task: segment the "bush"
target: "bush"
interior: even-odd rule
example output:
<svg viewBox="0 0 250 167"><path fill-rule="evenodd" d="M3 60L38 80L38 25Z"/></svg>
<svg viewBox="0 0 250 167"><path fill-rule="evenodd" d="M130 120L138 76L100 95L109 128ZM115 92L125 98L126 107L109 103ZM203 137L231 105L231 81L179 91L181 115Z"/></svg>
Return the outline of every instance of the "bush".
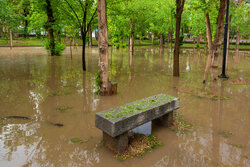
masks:
<svg viewBox="0 0 250 167"><path fill-rule="evenodd" d="M44 45L45 49L51 54L51 52L55 53L51 56L61 56L62 51L67 47L62 43L59 42L55 40L55 48L53 52L52 50L52 46L51 48L50 40L48 39L46 39Z"/></svg>

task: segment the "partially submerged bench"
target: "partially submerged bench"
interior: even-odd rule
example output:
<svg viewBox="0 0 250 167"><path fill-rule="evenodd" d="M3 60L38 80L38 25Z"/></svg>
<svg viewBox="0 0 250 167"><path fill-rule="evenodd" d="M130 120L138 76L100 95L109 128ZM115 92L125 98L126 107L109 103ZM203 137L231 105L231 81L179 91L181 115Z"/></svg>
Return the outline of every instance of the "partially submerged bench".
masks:
<svg viewBox="0 0 250 167"><path fill-rule="evenodd" d="M180 104L179 102L179 98L174 97L166 94L160 94L153 96L140 100L120 106L111 109L96 113L95 122L96 127L103 131L103 144L110 149L117 153L121 153L127 149L129 140L128 136L128 132L133 129L150 121L154 121L158 124L169 126L173 123L173 111L179 108Z"/></svg>

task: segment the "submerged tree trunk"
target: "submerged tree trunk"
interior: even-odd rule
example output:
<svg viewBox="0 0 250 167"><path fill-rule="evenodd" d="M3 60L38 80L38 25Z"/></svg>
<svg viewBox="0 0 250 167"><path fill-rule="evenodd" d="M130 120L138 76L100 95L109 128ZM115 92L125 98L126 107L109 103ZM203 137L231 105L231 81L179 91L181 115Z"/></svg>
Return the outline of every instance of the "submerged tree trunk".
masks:
<svg viewBox="0 0 250 167"><path fill-rule="evenodd" d="M218 68L218 64L220 52L221 48L222 36L224 25L224 19L226 3L226 0L220 0L220 6L218 15L217 20L217 27L214 39L213 50L213 54L212 67L217 68Z"/></svg>
<svg viewBox="0 0 250 167"><path fill-rule="evenodd" d="M108 73L109 69L108 56L108 44L107 25L106 6L106 0L99 0L97 1L98 11L98 36L99 58L99 63L101 82L102 80L101 87L101 94L106 95L108 94L109 90L109 77Z"/></svg>
<svg viewBox="0 0 250 167"><path fill-rule="evenodd" d="M9 30L10 34L10 49L12 49L13 45L13 39L12 30L11 29Z"/></svg>
<svg viewBox="0 0 250 167"><path fill-rule="evenodd" d="M48 32L49 46L50 56L54 56L55 54L55 43L54 32L53 27L55 20L53 14L52 5L51 7L51 2L50 0L46 0L47 5L46 8L47 17L48 17L46 28Z"/></svg>
<svg viewBox="0 0 250 167"><path fill-rule="evenodd" d="M185 0L176 0L176 29L175 40L174 57L173 74L175 76L179 76L179 55L180 39L180 32L181 18L184 6Z"/></svg>

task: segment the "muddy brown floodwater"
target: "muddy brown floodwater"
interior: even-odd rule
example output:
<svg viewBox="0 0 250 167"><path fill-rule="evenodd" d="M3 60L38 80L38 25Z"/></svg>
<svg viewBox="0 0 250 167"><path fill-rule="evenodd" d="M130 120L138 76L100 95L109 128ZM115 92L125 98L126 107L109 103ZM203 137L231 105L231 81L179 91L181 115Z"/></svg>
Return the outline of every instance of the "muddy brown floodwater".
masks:
<svg viewBox="0 0 250 167"><path fill-rule="evenodd" d="M134 167L182 167L221 166L246 167L250 166L250 66L250 51L230 51L227 67L227 73L231 78L227 80L215 79L221 71L211 71L206 87L201 91L206 57L205 51L190 49L181 50L180 61L180 78L172 78L173 55L170 49L165 48L137 47L133 56L129 55L127 49L119 50L112 50L112 57L110 53L110 80L118 82L118 94L110 97L100 97L94 93L95 85L95 75L98 69L98 48L87 48L87 72L83 73L81 69L81 48L73 49L73 58L71 59L69 47L61 57L48 57L43 48L0 48L0 167L31 166L69 166ZM177 111L185 121L193 124L193 129L183 134L163 127L153 127L151 132L162 141L164 145L140 157L126 160L121 162L114 158L114 154L101 145L102 132L94 126L95 114L94 113L160 93L165 93L180 97L182 107ZM9 116L20 116L24 118L9 117L9 119L1 119ZM75 143L70 140L76 138L82 140Z"/></svg>

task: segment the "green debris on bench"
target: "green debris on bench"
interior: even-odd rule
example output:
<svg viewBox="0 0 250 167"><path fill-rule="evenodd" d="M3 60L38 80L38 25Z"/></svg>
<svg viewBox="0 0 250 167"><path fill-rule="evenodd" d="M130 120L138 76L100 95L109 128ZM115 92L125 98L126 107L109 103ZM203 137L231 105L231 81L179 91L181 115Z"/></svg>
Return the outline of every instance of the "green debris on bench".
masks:
<svg viewBox="0 0 250 167"><path fill-rule="evenodd" d="M123 118L129 117L136 114L149 109L154 108L160 105L171 101L175 97L164 94L159 94L161 95L154 96L141 100L136 101L123 106L116 107L101 113L106 119L111 120L117 120Z"/></svg>

